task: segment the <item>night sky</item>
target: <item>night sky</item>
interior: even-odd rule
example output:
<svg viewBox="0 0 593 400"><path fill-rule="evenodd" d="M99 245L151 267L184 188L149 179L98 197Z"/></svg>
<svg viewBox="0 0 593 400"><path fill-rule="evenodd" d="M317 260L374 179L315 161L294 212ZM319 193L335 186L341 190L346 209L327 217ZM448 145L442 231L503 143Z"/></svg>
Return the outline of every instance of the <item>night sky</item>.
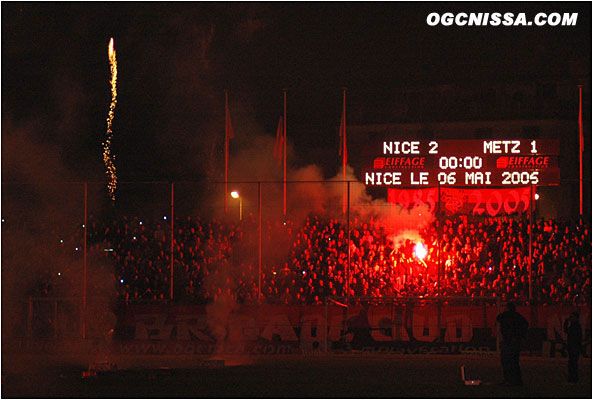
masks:
<svg viewBox="0 0 593 400"><path fill-rule="evenodd" d="M224 89L229 89L231 114L236 137L232 142L231 157L253 146L273 146L276 126L282 111L282 88L288 89L288 136L292 151L289 166L294 168L312 164L320 165L327 179L337 173L340 163L337 153L342 87L347 87L349 111L365 103L385 108L391 92L399 88L441 84L533 79L561 79L571 76L591 76L591 3L550 4L462 3L453 5L429 3L213 3L2 3L2 181L56 180L106 181L102 157L102 149L110 100L108 46L110 37L114 38L118 64L118 99L113 126L113 151L120 181L222 179L224 156ZM579 12L577 27L428 27L425 19L431 11L530 12ZM394 121L353 120L348 123L381 123Z"/></svg>

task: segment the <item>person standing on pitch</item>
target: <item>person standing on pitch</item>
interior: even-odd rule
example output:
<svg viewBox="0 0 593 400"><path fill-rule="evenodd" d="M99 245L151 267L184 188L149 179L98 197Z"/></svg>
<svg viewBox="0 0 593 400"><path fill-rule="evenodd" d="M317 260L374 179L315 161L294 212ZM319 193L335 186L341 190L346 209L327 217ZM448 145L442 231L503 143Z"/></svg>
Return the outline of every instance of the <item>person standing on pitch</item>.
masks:
<svg viewBox="0 0 593 400"><path fill-rule="evenodd" d="M510 386L518 386L523 384L519 363L519 359L521 344L522 340L526 337L528 324L526 320L521 314L517 312L514 303L510 302L506 304L506 310L497 316L496 321L499 327L502 337L502 341L500 349L501 361L504 379L503 385Z"/></svg>
<svg viewBox="0 0 593 400"><path fill-rule="evenodd" d="M567 335L568 366L568 382L573 383L577 383L578 379L578 360L582 350L582 329L579 320L579 312L574 312L564 321L564 331Z"/></svg>

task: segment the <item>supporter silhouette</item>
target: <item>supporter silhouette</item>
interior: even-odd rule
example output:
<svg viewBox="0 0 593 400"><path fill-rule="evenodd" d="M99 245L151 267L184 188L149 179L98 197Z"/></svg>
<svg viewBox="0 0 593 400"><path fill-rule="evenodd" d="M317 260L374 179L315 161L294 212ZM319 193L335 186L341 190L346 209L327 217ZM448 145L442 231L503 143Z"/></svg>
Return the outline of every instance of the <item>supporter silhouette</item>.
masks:
<svg viewBox="0 0 593 400"><path fill-rule="evenodd" d="M567 335L568 366L568 382L573 383L578 383L578 360L582 350L582 330L579 319L579 312L574 312L564 321L564 331Z"/></svg>
<svg viewBox="0 0 593 400"><path fill-rule="evenodd" d="M496 321L499 327L502 337L502 341L500 347L501 362L502 366L504 379L503 385L516 386L523 384L519 361L520 352L522 341L526 338L528 324L525 318L516 311L515 303L507 302L506 311L498 315Z"/></svg>
<svg viewBox="0 0 593 400"><path fill-rule="evenodd" d="M348 329L345 333L345 335L352 333L353 337L351 344L353 349L361 350L365 347L373 344L374 340L371 335L370 329L370 325L368 319L367 310L363 308L357 316L350 318L347 322Z"/></svg>

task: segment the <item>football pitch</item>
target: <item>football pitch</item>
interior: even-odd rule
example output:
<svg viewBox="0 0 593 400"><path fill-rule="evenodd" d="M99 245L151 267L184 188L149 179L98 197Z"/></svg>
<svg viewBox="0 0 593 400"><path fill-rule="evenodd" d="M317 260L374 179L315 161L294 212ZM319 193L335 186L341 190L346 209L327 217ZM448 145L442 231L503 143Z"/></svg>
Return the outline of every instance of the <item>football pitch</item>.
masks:
<svg viewBox="0 0 593 400"><path fill-rule="evenodd" d="M97 376L82 378L82 370L89 367L62 359L58 367L47 360L29 360L38 367L9 373L3 359L2 398L254 398L592 398L591 359L581 359L579 367L580 382L574 386L566 382L567 360L558 358L521 357L524 385L520 387L508 387L497 384L503 379L498 357L493 355L382 355L362 354L318 355L237 356L223 355L212 357L208 362L203 359L158 356L136 359L122 356L114 361L119 365L116 370L99 372ZM462 382L460 368L465 365L467 379L482 380L482 385L468 387ZM223 366L211 360L225 360Z"/></svg>

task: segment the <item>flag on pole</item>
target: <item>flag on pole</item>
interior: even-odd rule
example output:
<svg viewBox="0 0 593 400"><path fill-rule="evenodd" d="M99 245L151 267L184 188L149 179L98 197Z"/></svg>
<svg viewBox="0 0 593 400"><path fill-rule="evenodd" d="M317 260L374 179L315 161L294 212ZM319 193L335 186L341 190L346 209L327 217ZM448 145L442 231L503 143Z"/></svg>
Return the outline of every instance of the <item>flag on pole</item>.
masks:
<svg viewBox="0 0 593 400"><path fill-rule="evenodd" d="M284 135L283 126L283 119L284 118L280 117L277 129L275 146L274 147L274 152L273 156L278 160L278 165L280 165L282 160L283 152Z"/></svg>
<svg viewBox="0 0 593 400"><path fill-rule="evenodd" d="M228 211L228 172L229 150L229 142L234 136L230 115L230 112L228 102L228 91L225 90L225 188L224 199L225 211L225 215Z"/></svg>

